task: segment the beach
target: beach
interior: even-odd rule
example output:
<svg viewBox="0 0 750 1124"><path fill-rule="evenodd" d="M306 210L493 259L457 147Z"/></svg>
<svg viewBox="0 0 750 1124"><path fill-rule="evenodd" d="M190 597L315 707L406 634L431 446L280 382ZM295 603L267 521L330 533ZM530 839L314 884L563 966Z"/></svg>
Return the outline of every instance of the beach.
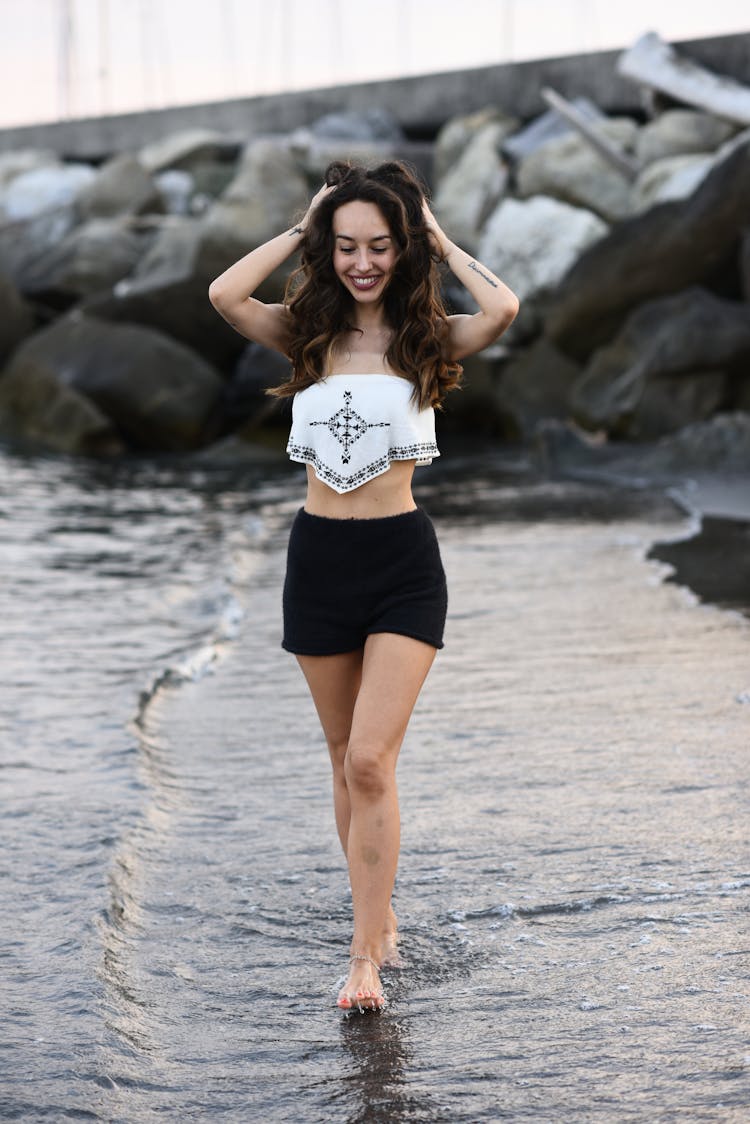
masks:
<svg viewBox="0 0 750 1124"><path fill-rule="evenodd" d="M9 653L1 713L11 747L3 752L6 1019L0 1116L30 1121L66 1118L137 1122L166 1118L287 1121L744 1120L750 1089L747 918L749 895L747 756L750 715L750 627L745 611L700 601L651 550L694 537L697 517L659 491L544 478L513 462L462 457L418 475L416 497L435 520L451 592L445 643L419 701L400 758L402 849L395 899L407 967L383 972L390 1007L381 1016L342 1016L333 1003L346 962L351 914L346 872L334 830L326 749L295 660L280 649L280 600L286 533L302 497L300 473L253 468L223 476L187 462L108 466L3 455L2 502L10 546L3 567Z"/></svg>

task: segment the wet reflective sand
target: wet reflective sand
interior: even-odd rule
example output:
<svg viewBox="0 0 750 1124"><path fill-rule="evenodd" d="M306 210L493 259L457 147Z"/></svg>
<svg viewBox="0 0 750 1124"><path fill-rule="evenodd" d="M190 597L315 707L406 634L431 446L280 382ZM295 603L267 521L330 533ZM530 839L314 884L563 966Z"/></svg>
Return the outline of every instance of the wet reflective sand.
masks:
<svg viewBox="0 0 750 1124"><path fill-rule="evenodd" d="M652 543L686 536L689 522L668 504L581 487L506 479L424 485L421 497L438 527L451 592L447 638L420 700L399 763L404 838L396 899L408 968L385 973L391 1008L381 1016L343 1017L334 1007L337 978L345 971L350 915L345 868L335 839L326 751L295 660L279 648L279 605L285 536L298 496L288 484L255 501L221 490L191 506L191 488L159 494L160 560L147 591L124 581L143 617L131 618L131 635L175 670L133 703L124 735L100 736L100 773L128 814L92 801L83 767L67 786L68 815L53 818L65 868L46 846L36 850L37 868L56 889L41 892L35 949L18 895L10 897L9 964L24 962L25 984L15 976L4 1082L8 1110L29 1121L65 1114L130 1123L160 1118L292 1121L745 1120L750 1093L747 958L750 950L747 764L750 722L750 625L742 615L701 604L683 588L665 582L667 566L645 557ZM165 573L187 557L215 580L224 563L234 608L216 596L211 628L188 616L178 659L170 659L159 620L146 620L147 595L176 629L171 604L186 604L192 573L171 584ZM26 753L29 821L52 836L37 749L45 739L28 737ZM34 885L33 833L16 824L18 870ZM117 721L119 703L89 671L84 679ZM100 721L93 712L74 732L86 763L85 735ZM96 617L82 582L78 605L94 634ZM54 928L79 951L51 949ZM78 867L89 852L91 869L84 887ZM185 511L196 523L195 542L185 530ZM133 544L122 520L115 534ZM94 845L106 823L109 844Z"/></svg>

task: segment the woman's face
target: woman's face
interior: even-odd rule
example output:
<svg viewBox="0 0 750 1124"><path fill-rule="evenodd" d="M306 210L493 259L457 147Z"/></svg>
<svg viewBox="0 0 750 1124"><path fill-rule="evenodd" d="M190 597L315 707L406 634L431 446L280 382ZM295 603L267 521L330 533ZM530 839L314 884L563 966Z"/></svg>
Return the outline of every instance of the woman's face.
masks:
<svg viewBox="0 0 750 1124"><path fill-rule="evenodd" d="M341 205L334 213L332 225L334 238L333 267L340 281L358 303L367 304L380 303L392 276L397 258L397 248L383 214L375 203L355 200Z"/></svg>

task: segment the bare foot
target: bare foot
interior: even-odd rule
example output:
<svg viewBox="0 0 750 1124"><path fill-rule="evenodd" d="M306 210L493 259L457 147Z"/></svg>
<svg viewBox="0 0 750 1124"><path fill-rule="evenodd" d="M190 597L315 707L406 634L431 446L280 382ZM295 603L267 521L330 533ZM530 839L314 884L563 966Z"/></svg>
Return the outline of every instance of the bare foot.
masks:
<svg viewBox="0 0 750 1124"><path fill-rule="evenodd" d="M337 998L337 1006L345 1011L357 1008L364 1010L380 1010L386 1006L386 999L383 993L376 961L368 956L354 954L350 959L349 975Z"/></svg>
<svg viewBox="0 0 750 1124"><path fill-rule="evenodd" d="M381 966L395 967L399 968L404 967L405 963L400 954L398 946L398 922L393 908L389 905L389 912L382 938L381 955Z"/></svg>

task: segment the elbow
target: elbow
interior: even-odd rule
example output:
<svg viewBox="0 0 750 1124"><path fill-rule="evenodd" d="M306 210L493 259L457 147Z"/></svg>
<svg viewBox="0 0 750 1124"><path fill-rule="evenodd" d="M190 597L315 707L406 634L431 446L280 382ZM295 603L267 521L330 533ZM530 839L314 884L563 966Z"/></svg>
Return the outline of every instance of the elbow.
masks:
<svg viewBox="0 0 750 1124"><path fill-rule="evenodd" d="M509 290L507 306L505 314L505 322L502 330L505 331L515 319L518 314L520 307L520 302L515 293Z"/></svg>
<svg viewBox="0 0 750 1124"><path fill-rule="evenodd" d="M218 280L214 280L210 285L208 289L208 298L213 307L218 311L221 309L224 301L224 295L220 284Z"/></svg>

